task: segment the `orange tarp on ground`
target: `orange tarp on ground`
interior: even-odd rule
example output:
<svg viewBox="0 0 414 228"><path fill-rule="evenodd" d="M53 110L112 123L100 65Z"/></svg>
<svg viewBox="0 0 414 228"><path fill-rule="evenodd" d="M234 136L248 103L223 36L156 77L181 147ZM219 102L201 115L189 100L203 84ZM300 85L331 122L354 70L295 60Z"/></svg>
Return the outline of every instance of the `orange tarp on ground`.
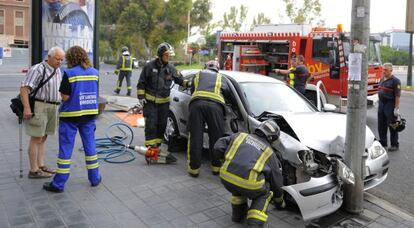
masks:
<svg viewBox="0 0 414 228"><path fill-rule="evenodd" d="M115 112L115 115L120 119L132 127L137 127L137 120L140 118L144 118L142 114L130 114L126 112Z"/></svg>

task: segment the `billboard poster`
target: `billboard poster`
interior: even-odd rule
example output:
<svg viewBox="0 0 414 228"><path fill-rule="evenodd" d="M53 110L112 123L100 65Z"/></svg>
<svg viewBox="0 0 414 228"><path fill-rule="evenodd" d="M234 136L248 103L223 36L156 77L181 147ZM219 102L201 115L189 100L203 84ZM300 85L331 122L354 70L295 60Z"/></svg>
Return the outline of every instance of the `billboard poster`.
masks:
<svg viewBox="0 0 414 228"><path fill-rule="evenodd" d="M70 47L76 45L85 49L89 55L90 59L93 59L94 26L95 0L42 0L42 38L43 42L42 49L42 57L45 59L50 48L54 46L59 46L65 51Z"/></svg>

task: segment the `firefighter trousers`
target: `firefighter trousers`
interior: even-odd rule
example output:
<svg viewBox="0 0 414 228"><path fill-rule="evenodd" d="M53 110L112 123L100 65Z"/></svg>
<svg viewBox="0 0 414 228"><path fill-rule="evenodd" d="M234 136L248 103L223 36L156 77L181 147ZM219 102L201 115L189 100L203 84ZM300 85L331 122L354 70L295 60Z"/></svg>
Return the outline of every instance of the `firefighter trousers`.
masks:
<svg viewBox="0 0 414 228"><path fill-rule="evenodd" d="M378 130L380 141L381 145L385 147L389 146L388 145L387 134L388 128L390 131L390 136L391 146L399 147L398 138L398 132L389 126L389 124L393 122L395 120L394 111L395 104L394 101L390 100L391 101L379 101L378 114Z"/></svg>
<svg viewBox="0 0 414 228"><path fill-rule="evenodd" d="M143 109L143 113L145 120L145 146L158 147L162 142L167 122L167 119L169 111L169 102L161 104L156 104L148 100Z"/></svg>
<svg viewBox="0 0 414 228"><path fill-rule="evenodd" d="M216 102L202 99L198 99L191 102L189 106L189 134L187 151L188 167L187 171L191 174L198 175L201 164L202 151L203 147L203 135L206 123L208 127L209 143L209 147L212 170L214 172L219 172L221 165L220 159L214 156L212 150L216 141L224 135L224 127L225 123L224 116L224 109L222 105Z"/></svg>
<svg viewBox="0 0 414 228"><path fill-rule="evenodd" d="M226 189L232 194L231 198L232 210L232 218L236 219L236 220L244 218L247 213L247 225L262 225L266 222L268 217L267 212L268 206L271 201L273 196L273 192L271 191L268 183L264 184L262 189L256 190L248 190L232 184L222 179L221 181ZM247 203L247 199L250 199L251 201L250 207L248 209Z"/></svg>
<svg viewBox="0 0 414 228"><path fill-rule="evenodd" d="M63 190L65 184L69 178L70 172L71 158L74 146L76 136L78 129L80 134L85 154L86 167L88 172L88 178L91 184L93 185L97 184L100 180L101 176L99 172L99 165L96 150L95 138L96 120L92 120L87 122L82 123L78 123L66 121L61 120L59 124L59 151L57 163L57 168L56 173L53 179L52 185L57 188Z"/></svg>
<svg viewBox="0 0 414 228"><path fill-rule="evenodd" d="M124 78L125 78L127 86L127 95L130 95L131 93L132 86L131 85L131 78L132 72L130 71L120 71L119 76L118 74L118 79L116 83L116 85L115 92L118 93L121 91L122 85Z"/></svg>

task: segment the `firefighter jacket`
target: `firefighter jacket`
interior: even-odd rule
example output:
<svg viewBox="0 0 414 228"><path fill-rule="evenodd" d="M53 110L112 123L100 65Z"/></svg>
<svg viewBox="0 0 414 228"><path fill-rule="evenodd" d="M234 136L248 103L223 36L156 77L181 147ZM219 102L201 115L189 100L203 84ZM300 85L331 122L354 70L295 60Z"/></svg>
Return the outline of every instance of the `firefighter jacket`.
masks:
<svg viewBox="0 0 414 228"><path fill-rule="evenodd" d="M190 103L197 99L205 99L213 101L224 105L225 101L224 97L230 98L230 89L225 78L219 73L209 70L203 70L195 75L192 81L191 85L191 89L192 97Z"/></svg>
<svg viewBox="0 0 414 228"><path fill-rule="evenodd" d="M137 91L138 99L145 99L150 102L157 104L162 104L170 102L170 88L173 81L178 84L186 87L188 84L188 80L184 80L182 76L177 71L174 66L170 64L162 65L158 58L145 65L141 73L137 86Z"/></svg>
<svg viewBox="0 0 414 228"><path fill-rule="evenodd" d="M288 75L289 83L289 85L293 88L294 88L295 82L295 76L294 71L297 69L294 67L292 67L288 70L290 71Z"/></svg>
<svg viewBox="0 0 414 228"><path fill-rule="evenodd" d="M119 71L123 71L130 72L132 71L132 58L129 53L130 52L124 52L120 58L119 58L116 69L115 73L119 73Z"/></svg>
<svg viewBox="0 0 414 228"><path fill-rule="evenodd" d="M98 114L98 84L99 72L92 67L87 68L89 69L84 69L79 65L69 69L65 69L65 73L71 86L71 94L69 100L62 103L59 110L59 117L77 117L87 115L94 115Z"/></svg>
<svg viewBox="0 0 414 228"><path fill-rule="evenodd" d="M382 102L386 102L390 101L394 102L395 101L395 97L399 97L401 94L401 83L399 79L394 76L389 77L388 79L382 78L379 84L379 89L378 93L379 99Z"/></svg>
<svg viewBox="0 0 414 228"><path fill-rule="evenodd" d="M216 156L224 157L224 162L220 170L220 176L223 181L230 183L243 189L254 191L263 189L266 182L270 183L270 190L274 192L279 192L280 187L283 185L283 181L280 162L268 143L264 140L253 134L237 133L233 135L221 138L215 144L213 153L217 153Z"/></svg>

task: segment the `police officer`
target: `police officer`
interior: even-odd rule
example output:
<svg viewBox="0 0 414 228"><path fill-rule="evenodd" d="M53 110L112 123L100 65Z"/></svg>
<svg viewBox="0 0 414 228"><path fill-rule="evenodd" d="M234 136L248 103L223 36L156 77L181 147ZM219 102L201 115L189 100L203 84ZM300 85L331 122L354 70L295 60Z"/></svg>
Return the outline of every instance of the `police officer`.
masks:
<svg viewBox="0 0 414 228"><path fill-rule="evenodd" d="M254 134L241 133L237 133L231 136L220 138L216 143L214 147L214 152L218 157L224 158L224 162L220 170L220 175L221 181L226 189L232 194L231 200L232 210L232 221L237 222L241 222L247 216L247 224L251 227L262 227L268 218L267 211L268 204L272 199L278 209L284 208L285 204L281 188L283 181L280 162L271 148L270 144L279 138L280 130L277 124L272 120L266 120L259 125ZM251 200L251 204L248 210L247 198Z"/></svg>
<svg viewBox="0 0 414 228"><path fill-rule="evenodd" d="M212 172L216 176L219 172L221 163L219 159L214 156L211 152L215 142L224 135L224 129L225 121L224 119L225 113L224 109L225 101L224 97L228 98L230 93L229 87L226 81L219 72L219 66L217 61L212 60L206 63L205 69L198 73L193 79L191 85L191 89L192 97L189 106L189 122L188 126L189 130L188 145L187 153L188 159L188 166L187 170L190 176L195 177L199 176L199 169L201 164L201 160L203 141L203 135L205 127L207 123L209 137Z"/></svg>
<svg viewBox="0 0 414 228"><path fill-rule="evenodd" d="M390 128L390 135L391 147L388 148L388 151L395 151L399 149L398 136L398 132L393 128L389 125L394 122L399 115L400 100L401 90L401 84L400 80L393 75L392 72L393 67L391 63L385 63L383 66L383 77L379 84L379 91L378 93L379 97L378 120L378 130L379 134L380 142L382 146L387 147L387 129Z"/></svg>
<svg viewBox="0 0 414 228"><path fill-rule="evenodd" d="M188 84L188 80L184 80L182 76L177 71L174 66L169 63L170 56L174 54L173 50L170 44L164 42L159 45L157 51L157 58L151 61L145 65L141 73L137 86L137 96L141 105L143 106L143 114L145 118L145 146L157 147L161 144L166 125L169 110L170 94L170 88L173 81L178 84L186 87Z"/></svg>
<svg viewBox="0 0 414 228"><path fill-rule="evenodd" d="M95 140L96 116L98 113L98 86L99 72L91 66L91 63L85 50L77 45L69 48L66 54L66 58L68 67L65 71L59 91L61 92L62 102L59 112L60 121L59 126L59 151L57 163L58 168L52 182L47 182L42 186L45 190L53 192L62 192L69 177L71 162L71 158L76 137L77 131L79 131L82 141L84 149L86 166L88 173L88 178L91 186L95 186L99 185L102 179L98 168L99 166L97 157Z"/></svg>
<svg viewBox="0 0 414 228"><path fill-rule="evenodd" d="M118 79L116 83L116 87L114 91L115 94L119 94L122 87L122 85L124 78L126 79L127 87L127 96L130 96L132 87L131 86L132 64L132 59L128 50L128 47L123 46L121 50L122 51L122 55L120 57L118 61L116 71L115 69L115 74L118 74Z"/></svg>

